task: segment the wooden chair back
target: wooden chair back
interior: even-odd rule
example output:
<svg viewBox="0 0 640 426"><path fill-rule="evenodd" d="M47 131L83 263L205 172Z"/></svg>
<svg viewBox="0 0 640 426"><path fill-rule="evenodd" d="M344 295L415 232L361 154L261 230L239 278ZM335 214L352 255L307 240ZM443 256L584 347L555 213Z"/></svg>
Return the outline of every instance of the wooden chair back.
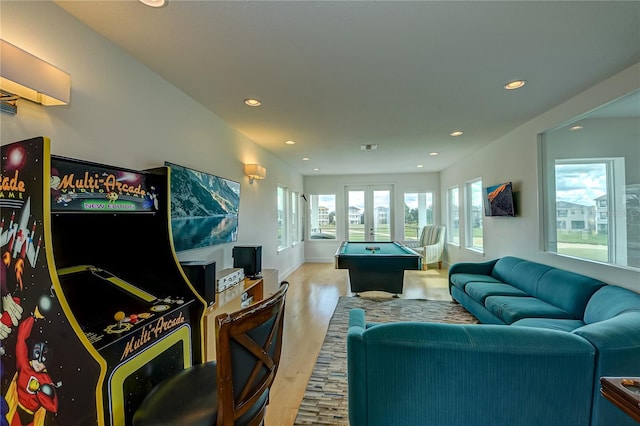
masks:
<svg viewBox="0 0 640 426"><path fill-rule="evenodd" d="M218 416L217 425L235 425L240 418L242 424L255 425L263 425L268 399L268 392L275 378L281 355L283 335L285 298L289 283L283 280L279 289L274 295L247 308L230 314L220 314L215 318L218 401Z"/></svg>

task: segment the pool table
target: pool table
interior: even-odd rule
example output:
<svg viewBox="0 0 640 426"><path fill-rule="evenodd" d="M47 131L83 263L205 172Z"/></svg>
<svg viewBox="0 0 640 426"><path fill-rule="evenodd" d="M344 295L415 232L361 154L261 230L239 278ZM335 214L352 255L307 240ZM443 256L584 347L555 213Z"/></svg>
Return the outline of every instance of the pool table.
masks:
<svg viewBox="0 0 640 426"><path fill-rule="evenodd" d="M381 242L360 242L344 241L335 253L335 269L348 269L351 291L355 294L366 291L382 291L394 293L394 297L403 292L404 270L422 270L422 256L410 248L397 241Z"/></svg>

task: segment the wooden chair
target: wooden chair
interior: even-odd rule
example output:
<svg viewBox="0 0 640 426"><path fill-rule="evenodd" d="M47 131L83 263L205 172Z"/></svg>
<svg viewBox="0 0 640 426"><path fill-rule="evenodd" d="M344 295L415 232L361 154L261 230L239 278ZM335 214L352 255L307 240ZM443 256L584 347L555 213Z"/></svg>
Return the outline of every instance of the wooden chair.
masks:
<svg viewBox="0 0 640 426"><path fill-rule="evenodd" d="M282 347L285 298L289 283L282 280L279 290L269 298L234 313L218 315L215 319L216 339L216 360L195 365L185 369L160 383L148 394L134 414L133 426L156 426L263 425L269 398L269 391L277 373Z"/></svg>

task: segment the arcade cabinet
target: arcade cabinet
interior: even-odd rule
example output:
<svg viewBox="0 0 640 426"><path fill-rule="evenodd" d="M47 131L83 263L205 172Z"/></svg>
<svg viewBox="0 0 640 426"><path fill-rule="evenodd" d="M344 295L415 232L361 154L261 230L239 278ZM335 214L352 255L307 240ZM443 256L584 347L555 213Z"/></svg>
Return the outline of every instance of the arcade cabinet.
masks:
<svg viewBox="0 0 640 426"><path fill-rule="evenodd" d="M161 380L204 359L202 328L205 304L184 275L173 250L170 231L168 172L167 167L146 171L136 171L50 155L48 138L36 138L2 146L2 174L0 194L0 243L2 254L2 291L3 309L0 328L2 369L1 384L9 424L60 425L128 425L135 410L146 394Z"/></svg>

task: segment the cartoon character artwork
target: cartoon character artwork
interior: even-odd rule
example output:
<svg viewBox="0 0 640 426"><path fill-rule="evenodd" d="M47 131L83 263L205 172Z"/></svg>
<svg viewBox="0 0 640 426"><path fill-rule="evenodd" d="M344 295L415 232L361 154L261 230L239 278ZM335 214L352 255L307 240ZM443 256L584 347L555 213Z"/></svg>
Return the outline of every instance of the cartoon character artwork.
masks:
<svg viewBox="0 0 640 426"><path fill-rule="evenodd" d="M73 201L77 198L77 194L74 192L60 192L61 179L58 170L54 168L51 169L50 183L50 187L52 198L57 204L61 204L66 207Z"/></svg>
<svg viewBox="0 0 640 426"><path fill-rule="evenodd" d="M111 191L107 193L106 197L109 203L115 203L119 197L119 195L118 193L114 191Z"/></svg>
<svg viewBox="0 0 640 426"><path fill-rule="evenodd" d="M13 296L9 289L7 282L7 274L6 272L10 263L10 256L8 252L2 253L2 265L0 265L0 297L2 308L2 313L0 317L0 340L6 339L10 334L14 326L15 328L22 316L23 309L20 305L20 298ZM0 347L0 356L4 352L4 348Z"/></svg>
<svg viewBox="0 0 640 426"><path fill-rule="evenodd" d="M6 394L6 400L8 407L6 418L11 426L40 426L44 424L44 420L47 413L56 413L58 409L58 401L56 389L62 386L61 382L54 383L47 369L51 357L47 342L38 339L29 349L27 341L31 335L35 322L44 319L37 307L33 314L22 321L18 328L15 352L16 356L16 372Z"/></svg>
<svg viewBox="0 0 640 426"><path fill-rule="evenodd" d="M36 225L35 221L30 230L28 224L30 213L30 198L27 199L20 213L20 217L16 222L15 211L12 214L8 225L5 229L5 218L0 219L0 248L2 246L0 270L0 293L2 312L0 316L0 340L6 339L21 318L23 309L17 296L24 289L23 276L27 266L35 267L42 243L42 235L35 242Z"/></svg>
<svg viewBox="0 0 640 426"><path fill-rule="evenodd" d="M143 202L143 208L148 209L153 208L154 210L158 210L159 206L158 197L156 190L154 186L151 186L149 192L147 193Z"/></svg>

